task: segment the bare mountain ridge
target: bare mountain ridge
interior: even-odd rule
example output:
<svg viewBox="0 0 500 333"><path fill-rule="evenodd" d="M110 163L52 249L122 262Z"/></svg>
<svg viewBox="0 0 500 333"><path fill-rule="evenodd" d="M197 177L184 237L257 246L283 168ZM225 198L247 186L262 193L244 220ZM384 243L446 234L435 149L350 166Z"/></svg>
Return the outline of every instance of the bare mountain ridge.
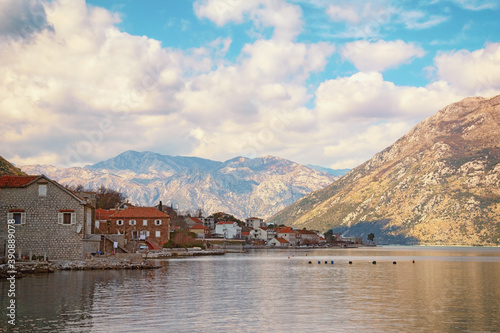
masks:
<svg viewBox="0 0 500 333"><path fill-rule="evenodd" d="M353 235L364 235L373 231L381 242L402 243L486 245L500 243L500 96L488 99L474 97L448 106L420 123L396 142L331 185L321 190L311 193L272 217L270 222L281 223L299 227L317 228L324 231L332 228L336 231Z"/></svg>
<svg viewBox="0 0 500 333"><path fill-rule="evenodd" d="M170 156L147 152L127 151L111 159L81 168L60 168L51 166L35 165L21 167L28 174L44 174L65 185L83 185L94 189L102 185L119 191L127 195L132 203L151 206L162 200L164 204L172 204L181 210L202 208L206 214L224 211L241 218L252 216L267 218L311 191L325 187L338 178L326 173L314 170L290 161L270 156L252 159L239 157L223 162L213 161L196 157Z"/></svg>
<svg viewBox="0 0 500 333"><path fill-rule="evenodd" d="M1 156L0 157L0 176L7 175L25 175L20 169L16 167L8 161L6 160Z"/></svg>

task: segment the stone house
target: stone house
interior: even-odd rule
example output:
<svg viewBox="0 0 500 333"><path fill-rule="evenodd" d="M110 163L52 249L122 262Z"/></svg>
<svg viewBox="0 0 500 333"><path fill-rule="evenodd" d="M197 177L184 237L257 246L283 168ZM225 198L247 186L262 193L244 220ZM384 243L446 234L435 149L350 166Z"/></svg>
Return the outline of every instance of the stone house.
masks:
<svg viewBox="0 0 500 333"><path fill-rule="evenodd" d="M93 221L95 208L91 203L44 175L36 176L0 176L0 256L4 256L6 252L7 234L7 220L14 220L15 230L15 250L18 257L45 256L49 259L83 259L86 253L95 252L99 250L100 237L93 237L94 225Z"/></svg>
<svg viewBox="0 0 500 333"><path fill-rule="evenodd" d="M166 214L153 207L129 207L110 215L109 234L122 234L126 243L133 241L142 241L149 242L152 248L161 248L170 238L170 217Z"/></svg>

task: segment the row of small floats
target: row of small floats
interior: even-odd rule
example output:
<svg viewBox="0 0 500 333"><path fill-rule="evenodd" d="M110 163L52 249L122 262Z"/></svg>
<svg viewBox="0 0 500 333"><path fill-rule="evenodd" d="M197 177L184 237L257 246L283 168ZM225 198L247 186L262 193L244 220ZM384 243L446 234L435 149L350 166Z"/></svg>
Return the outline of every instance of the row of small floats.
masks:
<svg viewBox="0 0 500 333"><path fill-rule="evenodd" d="M324 261L324 264L329 264L334 265L334 261L332 259L329 263L329 261ZM348 261L348 264L352 265L353 263L352 261ZM323 262L321 261L317 261L317 264L321 264ZM372 261L372 264L377 264L377 262L376 261ZM307 263L312 264L313 264L313 261L310 261ZM398 263L395 261L393 261L394 266L396 264ZM412 260L412 263L415 263L415 260Z"/></svg>

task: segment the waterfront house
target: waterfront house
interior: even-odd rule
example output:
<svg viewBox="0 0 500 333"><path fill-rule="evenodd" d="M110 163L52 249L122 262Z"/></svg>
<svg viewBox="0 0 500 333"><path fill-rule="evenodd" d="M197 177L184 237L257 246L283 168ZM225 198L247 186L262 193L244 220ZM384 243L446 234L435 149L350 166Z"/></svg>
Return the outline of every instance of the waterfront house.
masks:
<svg viewBox="0 0 500 333"><path fill-rule="evenodd" d="M86 200L44 175L35 176L0 176L0 256L5 256L7 240L7 220L14 220L15 230L15 250L18 257L45 256L51 259L83 259L86 253L90 253L99 251L100 237L94 237L94 212L95 208L90 197Z"/></svg>
<svg viewBox="0 0 500 333"><path fill-rule="evenodd" d="M287 240L281 237L278 237L271 239L268 243L269 246L283 247L287 247L290 246L290 242Z"/></svg>
<svg viewBox="0 0 500 333"><path fill-rule="evenodd" d="M301 236L301 244L312 245L318 245L320 242L320 236L316 233L310 230L303 229L301 230L294 230L297 232L302 235Z"/></svg>
<svg viewBox="0 0 500 333"><path fill-rule="evenodd" d="M202 224L196 224L196 225L190 228L189 227L189 231L195 233L197 238L203 239L211 237L210 236L210 229Z"/></svg>
<svg viewBox="0 0 500 333"><path fill-rule="evenodd" d="M268 241L274 238L275 232L274 234L273 230L266 227L260 227L250 231L250 238L256 240Z"/></svg>
<svg viewBox="0 0 500 333"><path fill-rule="evenodd" d="M240 239L241 237L241 232L242 228L238 226L238 222L221 221L223 222L218 222L215 227L215 234L226 239Z"/></svg>
<svg viewBox="0 0 500 333"><path fill-rule="evenodd" d="M300 233L290 227L282 227L284 228L280 228L277 232L277 237L286 239L290 244L292 246L294 246L300 244L302 238Z"/></svg>
<svg viewBox="0 0 500 333"><path fill-rule="evenodd" d="M124 235L126 245L130 242L136 242L133 244L137 246L137 242L143 242L147 243L150 249L161 248L170 238L170 219L168 215L153 207L128 207L127 209L121 210L110 216L110 227L109 232L111 233ZM131 250L136 250L135 246Z"/></svg>

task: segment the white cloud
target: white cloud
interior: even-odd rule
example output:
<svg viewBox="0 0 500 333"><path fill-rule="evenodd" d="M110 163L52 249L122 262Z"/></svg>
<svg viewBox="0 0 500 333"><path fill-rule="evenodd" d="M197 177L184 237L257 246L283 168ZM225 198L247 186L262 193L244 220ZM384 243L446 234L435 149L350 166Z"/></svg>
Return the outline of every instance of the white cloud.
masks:
<svg viewBox="0 0 500 333"><path fill-rule="evenodd" d="M356 8L349 6L344 7L342 6L329 5L326 11L332 20L337 21L344 21L353 24L357 24L359 23L361 19Z"/></svg>
<svg viewBox="0 0 500 333"><path fill-rule="evenodd" d="M284 0L198 0L194 5L194 9L198 18L206 18L221 26L231 22L241 23L248 19L253 21L257 27L273 27L274 31L273 38L280 40L292 40L301 32L303 23L301 18L302 12L299 6L293 5L288 3Z"/></svg>
<svg viewBox="0 0 500 333"><path fill-rule="evenodd" d="M170 154L191 155L221 160L239 155L256 156L271 154L297 161L337 167L354 167L390 144L420 120L448 104L478 91L499 90L499 44L488 44L483 50L442 53L435 58L434 82L424 87L398 86L384 79L379 72L423 55L423 50L417 45L400 41L371 43L360 41L348 44L352 51L343 54L363 72L322 82L316 90L307 82L313 73L323 73L336 47L329 43L300 43L292 40L301 28L299 12L296 7L277 0L247 1L228 0L227 4L235 6L216 13L213 1L196 2L200 17L206 17L219 24L249 20L262 27L275 27L273 38L245 45L236 61L230 62L224 58L232 42L231 38L223 36L205 45L187 50L170 49L153 39L128 34L117 29L120 17L101 8L88 7L83 0L54 2L45 5L48 28L39 29L26 39L9 37L9 43L0 43L0 153L19 165L28 163L85 164L108 158L128 149L147 150ZM373 20L379 24L390 20L392 16L381 16ZM313 109L306 107L313 98L316 104ZM365 11L358 13L362 26ZM383 5L371 13L382 13ZM363 10L366 3L358 2Z"/></svg>
<svg viewBox="0 0 500 333"><path fill-rule="evenodd" d="M355 119L373 122L390 119L405 119L409 121L426 117L448 104L461 98L462 96L455 94L451 88L444 82L437 82L424 87L398 86L391 82L385 81L380 73L372 72L368 73L358 73L350 76L327 81L320 85L316 93L316 110L321 121L344 121L350 119Z"/></svg>
<svg viewBox="0 0 500 333"><path fill-rule="evenodd" d="M357 69L361 71L383 71L389 68L397 67L402 64L410 62L414 57L421 57L425 55L425 51L420 47L412 43L406 43L402 40L392 41L386 41L380 40L374 43L363 40L353 42L349 43L343 48L342 53L343 57L353 62Z"/></svg>
<svg viewBox="0 0 500 333"><path fill-rule="evenodd" d="M399 14L398 22L404 24L408 29L417 30L421 30L430 28L440 24L448 20L448 17L436 15L430 15L421 11L400 11Z"/></svg>
<svg viewBox="0 0 500 333"><path fill-rule="evenodd" d="M463 50L441 53L435 57L436 72L438 79L446 81L451 85L463 93L469 95L493 96L500 93L500 43L489 43L484 48L471 52L467 50Z"/></svg>
<svg viewBox="0 0 500 333"><path fill-rule="evenodd" d="M499 4L497 0L451 0L451 1L464 8L469 10L473 10L475 11L479 10L494 9L498 8Z"/></svg>

